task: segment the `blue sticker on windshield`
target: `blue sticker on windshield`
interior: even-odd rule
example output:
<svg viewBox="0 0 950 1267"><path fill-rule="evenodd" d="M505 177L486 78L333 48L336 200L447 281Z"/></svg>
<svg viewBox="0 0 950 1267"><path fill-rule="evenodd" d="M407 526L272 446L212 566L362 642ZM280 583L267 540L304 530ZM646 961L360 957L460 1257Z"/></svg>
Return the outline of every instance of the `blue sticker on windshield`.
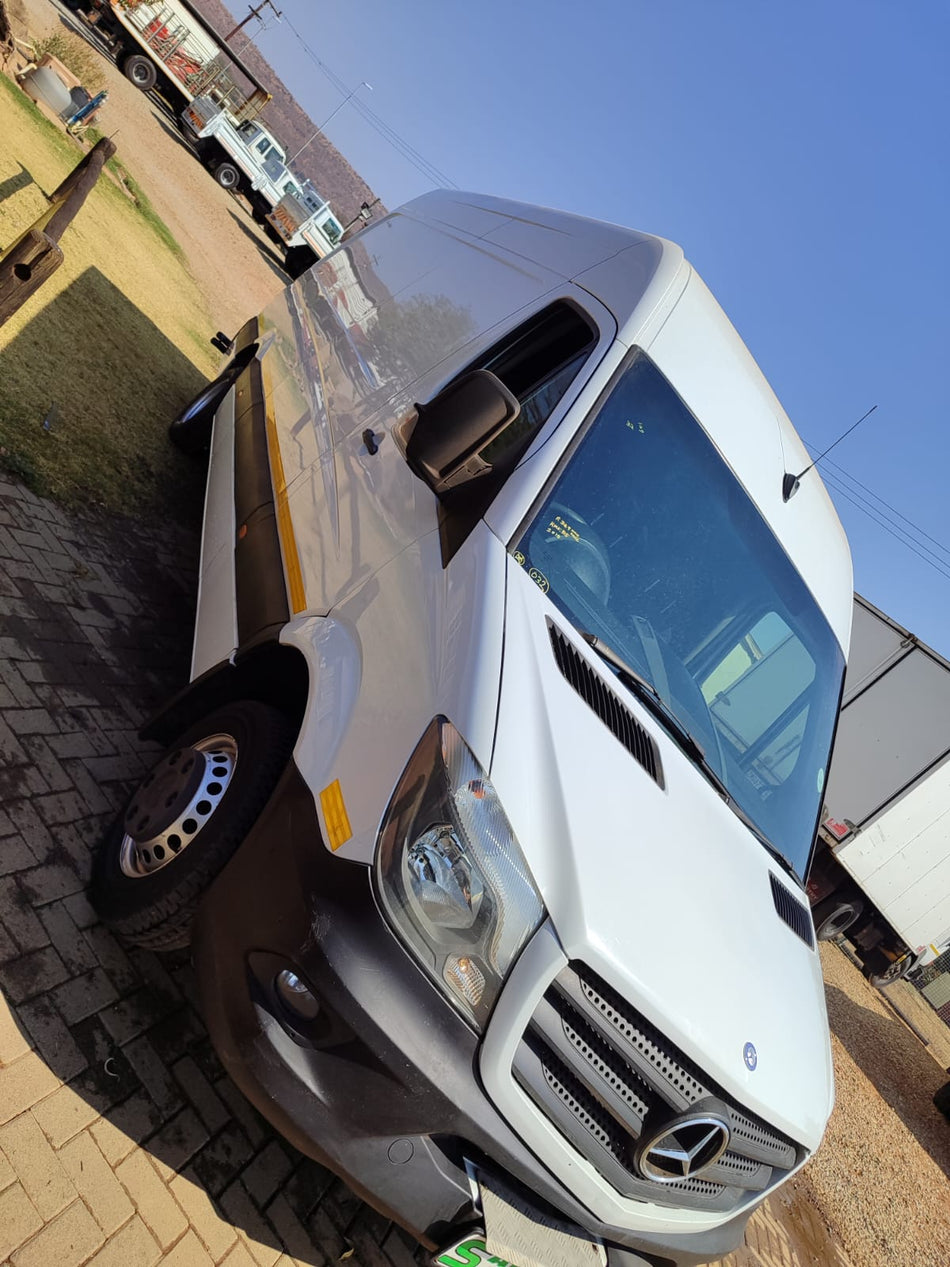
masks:
<svg viewBox="0 0 950 1267"><path fill-rule="evenodd" d="M750 1042L746 1042L743 1051L743 1057L745 1065L750 1071L754 1071L757 1065L757 1054L755 1046Z"/></svg>

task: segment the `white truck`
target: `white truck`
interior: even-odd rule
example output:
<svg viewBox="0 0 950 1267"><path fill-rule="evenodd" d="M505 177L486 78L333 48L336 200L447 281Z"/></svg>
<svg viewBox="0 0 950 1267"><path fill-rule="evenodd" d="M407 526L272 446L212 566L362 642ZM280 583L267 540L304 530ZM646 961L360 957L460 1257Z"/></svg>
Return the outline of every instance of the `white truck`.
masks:
<svg viewBox="0 0 950 1267"><path fill-rule="evenodd" d="M332 210L328 201L323 198L308 179L298 190L286 192L265 218L285 249L285 266L290 278L296 278L337 247L342 240L344 229Z"/></svg>
<svg viewBox="0 0 950 1267"><path fill-rule="evenodd" d="M934 958L950 943L950 663L862 597L856 594L850 657L817 851L808 884L818 936L824 940L846 932L871 982L884 986Z"/></svg>
<svg viewBox="0 0 950 1267"><path fill-rule="evenodd" d="M817 1149L834 1101L822 970L805 890L849 642L853 586L847 541L816 470L788 497L785 476L810 464L807 452L741 339L678 246L647 234L501 199L443 190L374 222L295 281L234 338L231 364L175 426L176 438L211 445L191 681L146 732L168 745L101 843L91 893L100 915L128 941L160 950L190 944L209 1033L227 1069L266 1118L452 1267L491 1262L602 1267L684 1267L728 1255L741 1241L749 1214Z"/></svg>
<svg viewBox="0 0 950 1267"><path fill-rule="evenodd" d="M234 118L223 105L210 96L197 97L188 104L181 115L184 132L201 160L222 188L243 193L250 203L256 219L262 223L275 205L287 194L298 194L302 187L286 165L287 155L275 137L257 120Z"/></svg>
<svg viewBox="0 0 950 1267"><path fill-rule="evenodd" d="M100 35L129 80L144 92L157 88L179 109L200 95L212 95L238 121L254 118L272 97L253 72L187 0L63 0L70 9L81 11L88 25Z"/></svg>

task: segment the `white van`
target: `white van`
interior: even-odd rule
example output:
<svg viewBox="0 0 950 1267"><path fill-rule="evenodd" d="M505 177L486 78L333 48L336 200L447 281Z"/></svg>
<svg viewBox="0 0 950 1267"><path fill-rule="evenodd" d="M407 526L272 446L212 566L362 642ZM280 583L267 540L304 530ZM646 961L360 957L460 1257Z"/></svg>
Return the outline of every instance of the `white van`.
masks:
<svg viewBox="0 0 950 1267"><path fill-rule="evenodd" d="M498 199L434 192L369 227L293 284L236 338L231 366L174 425L181 443L201 448L213 422L191 684L149 730L171 744L102 846L93 883L97 909L128 940L159 949L191 942L208 1025L222 1061L252 1102L292 1141L417 1237L443 1263L707 1263L738 1246L750 1211L818 1147L833 1101L833 1079L820 966L804 887L825 785L853 609L850 558L842 530L816 471L793 483L810 459L748 351L677 245L628 230Z"/></svg>

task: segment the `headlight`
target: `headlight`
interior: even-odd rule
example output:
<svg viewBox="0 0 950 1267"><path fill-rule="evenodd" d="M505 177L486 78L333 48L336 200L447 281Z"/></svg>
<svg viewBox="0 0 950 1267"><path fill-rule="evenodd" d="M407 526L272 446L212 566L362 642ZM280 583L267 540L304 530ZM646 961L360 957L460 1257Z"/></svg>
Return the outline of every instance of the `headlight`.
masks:
<svg viewBox="0 0 950 1267"><path fill-rule="evenodd" d="M421 739L394 793L381 829L377 859L379 890L385 912L400 937L455 1006L479 1029L483 1028L503 982L523 946L544 918L545 911L516 839L492 784L455 728L444 718L436 718Z"/></svg>

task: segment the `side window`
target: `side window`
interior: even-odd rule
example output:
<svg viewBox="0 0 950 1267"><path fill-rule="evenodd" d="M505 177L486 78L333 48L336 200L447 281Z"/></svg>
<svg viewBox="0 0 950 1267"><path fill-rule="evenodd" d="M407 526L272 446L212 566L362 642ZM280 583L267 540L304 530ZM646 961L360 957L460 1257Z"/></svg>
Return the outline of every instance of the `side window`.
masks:
<svg viewBox="0 0 950 1267"><path fill-rule="evenodd" d="M479 456L488 466L488 470L442 497L447 514L441 520L443 563L447 564L489 505L581 370L597 342L596 328L574 306L560 300L526 321L469 364L462 373L481 368L494 373L521 403L518 417L488 445L479 451Z"/></svg>
<svg viewBox="0 0 950 1267"><path fill-rule="evenodd" d="M596 334L585 318L571 305L560 302L536 315L490 349L467 368L488 370L495 374L518 399L521 406L520 416L480 454L495 469L510 469L518 460L550 415L576 376L596 342Z"/></svg>
<svg viewBox="0 0 950 1267"><path fill-rule="evenodd" d="M263 154L266 154L270 147L270 141L265 137L260 140L257 145L257 149Z"/></svg>

